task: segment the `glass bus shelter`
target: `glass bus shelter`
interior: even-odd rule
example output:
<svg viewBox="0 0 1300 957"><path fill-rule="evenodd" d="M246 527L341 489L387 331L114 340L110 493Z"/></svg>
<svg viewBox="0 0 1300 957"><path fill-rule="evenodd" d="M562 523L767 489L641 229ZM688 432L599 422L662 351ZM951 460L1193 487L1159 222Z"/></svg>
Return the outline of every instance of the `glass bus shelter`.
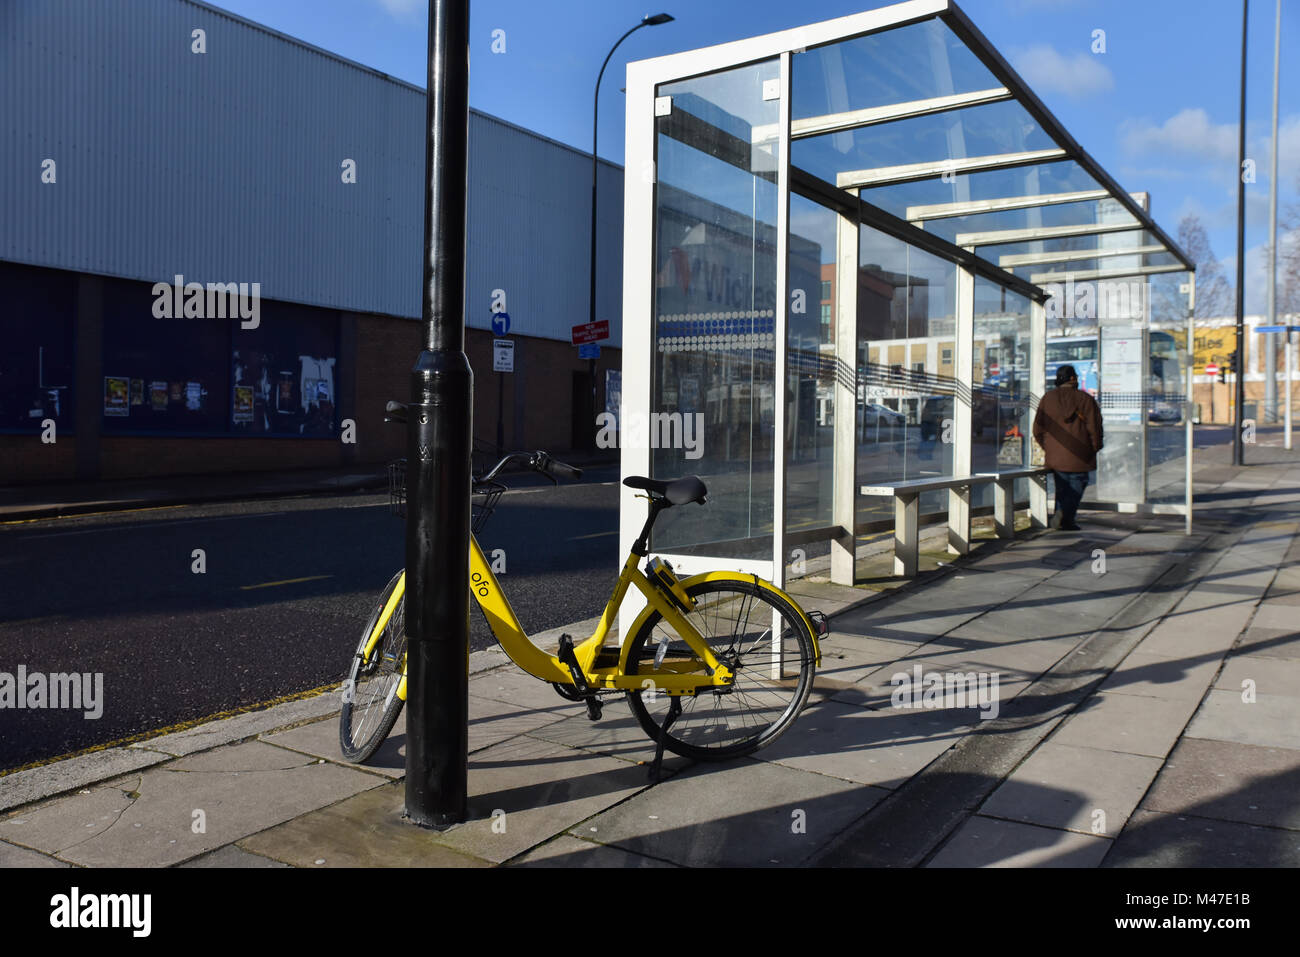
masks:
<svg viewBox="0 0 1300 957"><path fill-rule="evenodd" d="M832 580L852 583L855 536L892 526L892 501L858 493L862 485L1032 467L1031 417L1058 364L1071 360L1102 405L1108 437L1091 497L1127 509L1190 511L1190 306L1193 264L1151 218L1145 195L1126 192L1083 151L956 5L946 0L912 1L769 35L629 64L627 78L622 411L619 423L623 474L669 479L697 473L710 487L709 504L673 508L660 517L650 547L684 573L727 566L783 582L790 569L830 550ZM956 551L968 543L971 514L992 509L992 486L923 495L921 514L947 515ZM645 503L623 488L620 533L624 554L645 521ZM1028 500L1035 485L1021 480L1017 499ZM1046 499L1031 504L1041 522Z"/></svg>

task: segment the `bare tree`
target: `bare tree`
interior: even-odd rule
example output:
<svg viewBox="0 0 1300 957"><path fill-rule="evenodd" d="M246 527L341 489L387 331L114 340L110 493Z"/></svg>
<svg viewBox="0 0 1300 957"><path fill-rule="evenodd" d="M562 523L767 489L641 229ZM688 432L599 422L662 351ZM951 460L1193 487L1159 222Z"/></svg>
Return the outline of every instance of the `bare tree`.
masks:
<svg viewBox="0 0 1300 957"><path fill-rule="evenodd" d="M1287 205L1280 210L1278 220L1277 297L1277 308L1280 313L1300 313L1300 200ZM1266 257L1272 253L1271 244L1266 250ZM1300 192L1300 178L1296 185Z"/></svg>
<svg viewBox="0 0 1300 957"><path fill-rule="evenodd" d="M1178 243L1196 265L1196 300L1195 317L1200 318L1220 318L1235 314L1235 294L1233 285L1229 283L1211 247L1207 233L1198 216L1189 213L1179 224Z"/></svg>

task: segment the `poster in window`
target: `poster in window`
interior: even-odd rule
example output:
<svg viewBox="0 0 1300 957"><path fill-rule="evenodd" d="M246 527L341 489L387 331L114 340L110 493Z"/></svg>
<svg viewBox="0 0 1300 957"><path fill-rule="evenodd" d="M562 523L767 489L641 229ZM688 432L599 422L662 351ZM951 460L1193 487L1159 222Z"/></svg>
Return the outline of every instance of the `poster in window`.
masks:
<svg viewBox="0 0 1300 957"><path fill-rule="evenodd" d="M254 421L254 391L252 386L236 385L234 388L233 423L250 423Z"/></svg>
<svg viewBox="0 0 1300 957"><path fill-rule="evenodd" d="M172 403L179 403L183 401L184 395L184 383L177 381L171 381L169 384L169 401Z"/></svg>
<svg viewBox="0 0 1300 957"><path fill-rule="evenodd" d="M104 416L129 416L129 379L118 377L105 377L104 406Z"/></svg>
<svg viewBox="0 0 1300 957"><path fill-rule="evenodd" d="M279 371L278 384L276 395L276 412L283 415L293 414L295 410L293 400L294 375L292 371Z"/></svg>
<svg viewBox="0 0 1300 957"><path fill-rule="evenodd" d="M144 406L144 379L131 379L130 406Z"/></svg>
<svg viewBox="0 0 1300 957"><path fill-rule="evenodd" d="M153 411L166 413L168 406L168 383L165 381L159 381L155 380L150 382L150 401Z"/></svg>
<svg viewBox="0 0 1300 957"><path fill-rule="evenodd" d="M200 383L196 382L187 382L185 389L185 409L192 411L197 411L201 409L203 391Z"/></svg>

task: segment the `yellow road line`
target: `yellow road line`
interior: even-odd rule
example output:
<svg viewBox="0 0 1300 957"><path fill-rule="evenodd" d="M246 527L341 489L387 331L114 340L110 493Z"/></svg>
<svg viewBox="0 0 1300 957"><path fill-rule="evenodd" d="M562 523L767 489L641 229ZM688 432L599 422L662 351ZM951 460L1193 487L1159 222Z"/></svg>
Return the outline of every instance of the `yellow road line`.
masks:
<svg viewBox="0 0 1300 957"><path fill-rule="evenodd" d="M0 521L0 526L56 521L61 521L69 519L97 516L123 514L137 512L185 508L191 506L183 504L175 505L152 506L91 512L80 512L57 516L48 516L36 518Z"/></svg>
<svg viewBox="0 0 1300 957"><path fill-rule="evenodd" d="M186 730L211 721L224 719L294 701L317 696L338 689L342 684L335 683L216 713L133 735L102 744L44 759L6 770L0 770L0 778L18 772L48 765L60 761L134 743L161 736Z"/></svg>
<svg viewBox="0 0 1300 957"><path fill-rule="evenodd" d="M250 590L304 582L324 579L334 577L331 575L316 575L277 581L268 582L252 585L240 586L241 590Z"/></svg>

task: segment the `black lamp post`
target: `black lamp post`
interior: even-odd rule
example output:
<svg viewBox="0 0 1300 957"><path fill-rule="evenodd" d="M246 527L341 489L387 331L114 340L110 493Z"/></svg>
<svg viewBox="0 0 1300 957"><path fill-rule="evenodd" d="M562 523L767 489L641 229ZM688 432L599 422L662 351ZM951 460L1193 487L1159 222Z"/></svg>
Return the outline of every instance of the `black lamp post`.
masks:
<svg viewBox="0 0 1300 957"><path fill-rule="evenodd" d="M596 322L596 303L597 227L597 192L598 161L597 148L599 91L603 74L614 53L624 40L641 27L660 25L675 19L667 13L644 16L641 22L626 32L613 46L606 57L599 72L595 90L593 112L592 183L590 257L589 310L589 323ZM596 386L596 359L590 359L589 364L591 383L592 411L595 412Z"/></svg>

